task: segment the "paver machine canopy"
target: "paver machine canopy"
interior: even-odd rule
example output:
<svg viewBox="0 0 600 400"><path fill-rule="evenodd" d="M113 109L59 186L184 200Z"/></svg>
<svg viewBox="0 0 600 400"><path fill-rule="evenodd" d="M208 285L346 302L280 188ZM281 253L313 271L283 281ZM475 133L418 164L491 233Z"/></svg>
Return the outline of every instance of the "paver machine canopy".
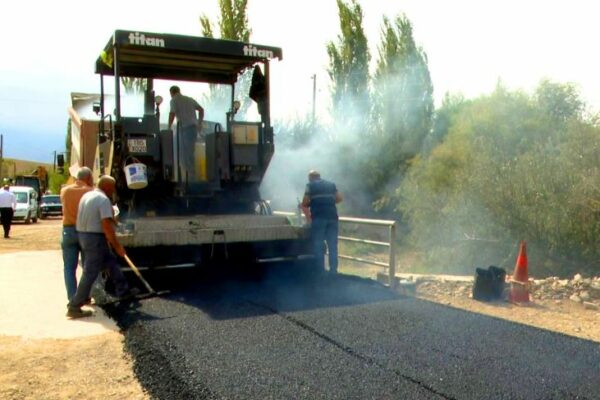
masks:
<svg viewBox="0 0 600 400"><path fill-rule="evenodd" d="M113 35L96 62L96 73L100 75L101 102L95 108L101 117L99 143L110 142L110 156L100 157L99 161L117 181L117 199L119 207L126 217L161 216L195 214L237 214L252 213L261 203L258 188L274 152L273 133L270 117L269 93L270 61L283 58L281 48L211 38L118 30ZM196 82L231 86L230 102L223 111L225 123L204 121L195 149L195 173L192 177L182 169L179 125L171 132L160 121L160 96L155 96L154 87L157 80ZM124 116L122 112L122 95L121 78L136 78L145 79L143 116ZM236 121L239 104L235 99L235 84L245 71L252 71L252 82L249 93L236 94L250 97L256 104L259 116L257 121ZM105 76L114 76L114 112L106 112ZM146 170L139 173L148 185L133 185L125 167L133 165L144 166Z"/></svg>

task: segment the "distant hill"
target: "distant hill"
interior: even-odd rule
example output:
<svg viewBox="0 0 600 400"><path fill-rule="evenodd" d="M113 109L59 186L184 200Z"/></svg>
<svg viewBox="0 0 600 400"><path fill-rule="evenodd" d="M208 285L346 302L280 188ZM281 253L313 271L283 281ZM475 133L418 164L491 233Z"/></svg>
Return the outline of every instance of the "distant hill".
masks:
<svg viewBox="0 0 600 400"><path fill-rule="evenodd" d="M48 171L52 171L53 165L51 164L41 162L15 159L5 158L2 164L2 171L0 171L0 177L10 177L12 178L16 175L30 174L39 166L44 166Z"/></svg>

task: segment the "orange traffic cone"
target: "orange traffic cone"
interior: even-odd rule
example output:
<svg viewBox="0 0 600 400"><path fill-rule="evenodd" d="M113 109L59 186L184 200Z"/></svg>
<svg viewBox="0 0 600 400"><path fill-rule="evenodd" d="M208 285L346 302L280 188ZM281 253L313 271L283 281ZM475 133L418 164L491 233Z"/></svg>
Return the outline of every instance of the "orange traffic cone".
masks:
<svg viewBox="0 0 600 400"><path fill-rule="evenodd" d="M529 302L528 277L528 264L526 250L526 245L525 241L521 241L515 268L511 282L510 300L513 302Z"/></svg>

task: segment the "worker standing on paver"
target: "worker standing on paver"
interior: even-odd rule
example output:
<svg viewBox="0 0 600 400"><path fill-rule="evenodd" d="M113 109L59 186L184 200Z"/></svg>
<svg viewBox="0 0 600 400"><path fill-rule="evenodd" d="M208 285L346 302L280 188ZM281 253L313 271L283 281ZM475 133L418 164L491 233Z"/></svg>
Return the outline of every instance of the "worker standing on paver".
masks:
<svg viewBox="0 0 600 400"><path fill-rule="evenodd" d="M338 265L338 217L336 204L342 202L342 197L336 187L335 183L321 179L319 171L311 170L308 176L309 181L306 187L304 196L301 204L307 219L310 224L311 238L313 246L313 251L315 255L317 264L320 270L324 271L324 242L327 243L329 263L329 274L336 274Z"/></svg>
<svg viewBox="0 0 600 400"><path fill-rule="evenodd" d="M0 217L1 223L3 227L4 233L4 238L6 239L10 238L9 234L11 226L13 215L16 208L16 196L10 191L10 187L9 183L5 183L3 187L0 191Z"/></svg>
<svg viewBox="0 0 600 400"><path fill-rule="evenodd" d="M92 315L92 311L82 311L81 307L89 297L92 286L102 269L106 268L111 278L115 283L117 296L122 299L131 297L137 293L129 288L128 284L119 267L116 258L110 249L109 244L118 256L124 257L126 253L123 247L118 241L115 235L113 210L111 200L115 190L115 179L109 176L102 176L98 181L97 188L84 194L79 203L76 227L80 245L85 255L83 273L75 294L70 300L68 305L67 318L80 318Z"/></svg>
<svg viewBox="0 0 600 400"><path fill-rule="evenodd" d="M93 177L91 169L87 167L82 167L77 174L77 180L72 184L66 186L61 189L60 196L63 209L63 229L62 233L61 244L64 268L64 279L68 300L74 295L77 289L76 271L78 264L79 255L82 254L82 265L84 257L80 247L76 229L76 225L79 202L83 195L88 192L93 190Z"/></svg>
<svg viewBox="0 0 600 400"><path fill-rule="evenodd" d="M181 130L178 135L178 142L179 150L188 179L195 180L194 154L199 124L204 120L204 110L193 98L182 95L178 86L171 86L170 93L172 98L170 102L170 111L168 121L169 131L171 129L176 116ZM195 113L198 112L198 117Z"/></svg>

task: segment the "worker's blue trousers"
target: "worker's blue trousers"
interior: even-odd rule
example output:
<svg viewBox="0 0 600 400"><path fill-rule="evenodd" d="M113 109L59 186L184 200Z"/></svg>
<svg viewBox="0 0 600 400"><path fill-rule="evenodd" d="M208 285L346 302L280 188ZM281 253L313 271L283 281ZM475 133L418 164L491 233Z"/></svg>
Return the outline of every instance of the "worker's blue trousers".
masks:
<svg viewBox="0 0 600 400"><path fill-rule="evenodd" d="M76 270L78 265L79 255L80 253L82 256L82 265L83 263L83 255L79 244L77 232L75 226L64 226L62 234L61 245L63 258L65 287L67 292L67 298L70 299L75 294L77 287Z"/></svg>
<svg viewBox="0 0 600 400"><path fill-rule="evenodd" d="M311 234L313 247L316 263L319 269L325 271L324 262L324 251L325 249L324 242L328 243L327 244L329 264L329 273L337 273L338 265L338 219L330 219L314 218L311 223Z"/></svg>
<svg viewBox="0 0 600 400"><path fill-rule="evenodd" d="M119 297L127 293L129 289L127 281L120 269L115 255L110 250L107 241L103 233L90 233L78 232L79 243L85 256L83 271L76 293L69 301L69 307L80 307L90 296L91 290L95 280L103 269L107 270L116 287L116 295Z"/></svg>

